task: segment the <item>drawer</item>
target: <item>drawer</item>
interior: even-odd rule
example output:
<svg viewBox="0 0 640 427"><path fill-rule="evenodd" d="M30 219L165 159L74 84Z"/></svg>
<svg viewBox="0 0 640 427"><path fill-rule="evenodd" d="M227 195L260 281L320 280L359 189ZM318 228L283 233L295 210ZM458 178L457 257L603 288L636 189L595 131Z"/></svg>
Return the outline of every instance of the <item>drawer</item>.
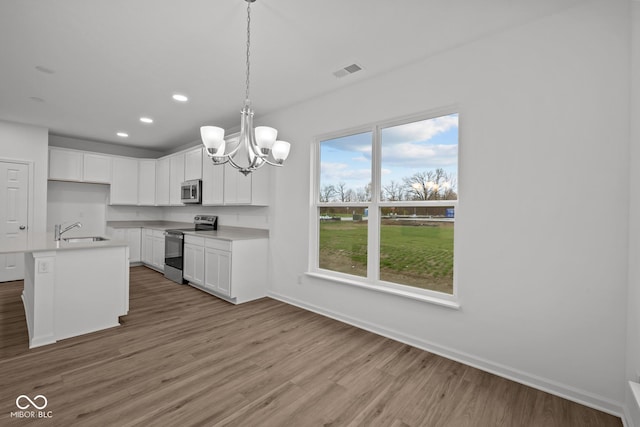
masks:
<svg viewBox="0 0 640 427"><path fill-rule="evenodd" d="M232 242L230 241L211 238L207 238L205 241L205 247L217 249L231 252L231 248Z"/></svg>
<svg viewBox="0 0 640 427"><path fill-rule="evenodd" d="M145 236L153 236L154 231L153 229L145 228L143 229L144 235Z"/></svg>
<svg viewBox="0 0 640 427"><path fill-rule="evenodd" d="M184 238L184 243L187 244L192 244L198 246L204 247L205 245L205 238L203 237L189 235L185 235Z"/></svg>
<svg viewBox="0 0 640 427"><path fill-rule="evenodd" d="M165 231L163 230L155 230L154 228L153 232L153 236L155 237L164 238L164 235Z"/></svg>

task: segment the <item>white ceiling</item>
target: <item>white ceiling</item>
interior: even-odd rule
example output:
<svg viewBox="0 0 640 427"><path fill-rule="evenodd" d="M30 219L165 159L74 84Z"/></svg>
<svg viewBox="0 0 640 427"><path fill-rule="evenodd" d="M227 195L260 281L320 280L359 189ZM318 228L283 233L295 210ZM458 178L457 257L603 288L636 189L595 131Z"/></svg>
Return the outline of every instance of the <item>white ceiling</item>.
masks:
<svg viewBox="0 0 640 427"><path fill-rule="evenodd" d="M48 127L53 134L159 150L166 150L198 139L200 125L215 124L229 129L239 126L239 113L244 99L246 24L246 2L241 0L0 0L0 119ZM413 62L442 51L493 33L537 19L585 0L258 0L252 6L251 97L258 122L259 116ZM332 72L355 62L365 69L360 72L338 80ZM170 98L176 92L187 94L191 101L179 105ZM150 116L156 121L151 125L139 123L140 116ZM127 140L117 137L116 132L123 130L131 134ZM35 67L43 67L54 73L38 71ZM287 139L284 128L280 137Z"/></svg>

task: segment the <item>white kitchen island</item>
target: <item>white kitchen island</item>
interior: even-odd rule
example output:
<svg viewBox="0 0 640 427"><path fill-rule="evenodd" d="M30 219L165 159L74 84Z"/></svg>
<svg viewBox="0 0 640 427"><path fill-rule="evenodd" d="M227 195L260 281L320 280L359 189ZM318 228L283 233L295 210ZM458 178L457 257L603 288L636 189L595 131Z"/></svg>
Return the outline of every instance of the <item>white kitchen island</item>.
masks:
<svg viewBox="0 0 640 427"><path fill-rule="evenodd" d="M10 253L23 252L25 257L25 270L24 289L22 295L29 335L29 347L32 348L54 343L59 340L117 326L119 325L119 316L127 315L129 307L129 250L127 242L112 240L84 242L55 242L52 233L30 233L24 242L16 242L0 247L0 253Z"/></svg>

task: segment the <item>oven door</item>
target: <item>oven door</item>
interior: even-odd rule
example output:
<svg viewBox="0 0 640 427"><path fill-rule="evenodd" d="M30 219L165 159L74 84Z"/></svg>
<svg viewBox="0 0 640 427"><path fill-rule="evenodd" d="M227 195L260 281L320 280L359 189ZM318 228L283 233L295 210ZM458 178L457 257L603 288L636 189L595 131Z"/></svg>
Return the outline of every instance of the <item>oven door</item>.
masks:
<svg viewBox="0 0 640 427"><path fill-rule="evenodd" d="M165 234L165 267L168 266L181 271L183 270L183 233L178 233L167 231Z"/></svg>

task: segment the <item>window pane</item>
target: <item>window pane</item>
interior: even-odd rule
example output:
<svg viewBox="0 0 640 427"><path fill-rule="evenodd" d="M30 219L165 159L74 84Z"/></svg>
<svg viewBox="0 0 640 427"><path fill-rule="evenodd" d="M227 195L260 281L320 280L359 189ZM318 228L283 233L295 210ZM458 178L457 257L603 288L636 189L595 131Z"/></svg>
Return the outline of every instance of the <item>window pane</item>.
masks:
<svg viewBox="0 0 640 427"><path fill-rule="evenodd" d="M319 209L319 267L325 269L365 277L367 274L367 209L363 207L324 207Z"/></svg>
<svg viewBox="0 0 640 427"><path fill-rule="evenodd" d="M405 207L381 208L380 247L380 280L452 294L453 290L453 246L455 206L447 207Z"/></svg>
<svg viewBox="0 0 640 427"><path fill-rule="evenodd" d="M320 169L319 202L363 202L371 200L371 161L372 131L328 140L320 142Z"/></svg>
<svg viewBox="0 0 640 427"><path fill-rule="evenodd" d="M458 126L458 113L382 129L381 182L381 200L389 201L412 200L457 200Z"/></svg>

